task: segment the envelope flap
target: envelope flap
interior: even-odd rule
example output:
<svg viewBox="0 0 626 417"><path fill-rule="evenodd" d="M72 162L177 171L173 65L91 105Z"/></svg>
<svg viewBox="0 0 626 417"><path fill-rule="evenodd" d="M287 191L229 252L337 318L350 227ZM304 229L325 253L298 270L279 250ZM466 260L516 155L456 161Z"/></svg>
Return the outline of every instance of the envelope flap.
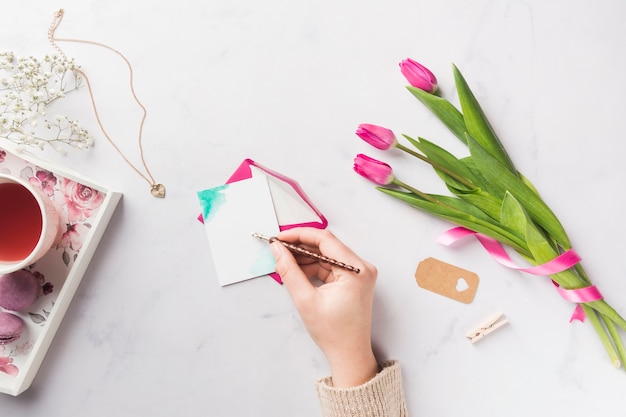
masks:
<svg viewBox="0 0 626 417"><path fill-rule="evenodd" d="M276 214L280 230L284 230L296 227L312 227L322 229L328 227L328 222L322 214L313 204L296 181L263 166L250 159L245 159L238 167L228 179L225 183L231 183L251 178L254 170L257 175L265 175L268 179L270 190L275 207ZM203 223L201 214L197 219Z"/></svg>
<svg viewBox="0 0 626 417"><path fill-rule="evenodd" d="M230 183L246 179L251 178L252 174L250 166L256 165L254 161L250 159L245 159L238 167L228 179L225 183Z"/></svg>
<svg viewBox="0 0 626 417"><path fill-rule="evenodd" d="M276 217L280 225L288 225L318 223L323 222L317 211L310 205L303 198L291 185L277 178L267 174L259 168L252 166L251 168L253 177L262 176L268 179L267 180L275 210Z"/></svg>
<svg viewBox="0 0 626 417"><path fill-rule="evenodd" d="M240 178L239 175L247 175L248 171L252 175L266 175L274 203L277 219L281 229L283 230L295 227L305 227L326 228L328 224L327 220L322 214L313 204L296 181L281 174L267 168L247 158L240 166L230 178Z"/></svg>

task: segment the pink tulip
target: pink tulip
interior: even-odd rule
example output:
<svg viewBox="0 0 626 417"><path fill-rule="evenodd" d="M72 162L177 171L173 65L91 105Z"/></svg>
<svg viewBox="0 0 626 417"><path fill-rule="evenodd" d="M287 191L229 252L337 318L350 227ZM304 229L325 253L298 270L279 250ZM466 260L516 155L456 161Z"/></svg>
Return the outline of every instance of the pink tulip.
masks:
<svg viewBox="0 0 626 417"><path fill-rule="evenodd" d="M438 87L437 79L432 72L422 65L408 57L399 64L401 72L410 84L412 86L427 92L432 93L436 92Z"/></svg>
<svg viewBox="0 0 626 417"><path fill-rule="evenodd" d="M381 150L386 150L396 145L397 143L395 134L390 130L380 126L369 124L359 124L355 134L369 144Z"/></svg>
<svg viewBox="0 0 626 417"><path fill-rule="evenodd" d="M358 154L354 160L354 171L365 178L379 185L387 185L393 182L394 176L391 167L385 163L369 157L363 154Z"/></svg>

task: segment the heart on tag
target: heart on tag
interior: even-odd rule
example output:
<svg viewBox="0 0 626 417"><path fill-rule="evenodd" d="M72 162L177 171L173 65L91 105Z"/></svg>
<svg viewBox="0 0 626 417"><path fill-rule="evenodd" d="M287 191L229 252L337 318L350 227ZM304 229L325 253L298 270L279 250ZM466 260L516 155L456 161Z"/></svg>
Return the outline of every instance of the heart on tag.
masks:
<svg viewBox="0 0 626 417"><path fill-rule="evenodd" d="M456 286L457 287L455 287L458 292L462 292L467 290L468 288L469 290L469 286L467 282L464 278L459 278L457 281Z"/></svg>
<svg viewBox="0 0 626 417"><path fill-rule="evenodd" d="M441 261L433 258L428 258L420 262L415 273L415 278L419 286L425 289L466 304L471 303L474 297L479 283L479 279L478 275L472 272Z"/></svg>
<svg viewBox="0 0 626 417"><path fill-rule="evenodd" d="M165 187L161 184L153 184L151 188L151 194L155 197L160 198L164 198L165 196Z"/></svg>

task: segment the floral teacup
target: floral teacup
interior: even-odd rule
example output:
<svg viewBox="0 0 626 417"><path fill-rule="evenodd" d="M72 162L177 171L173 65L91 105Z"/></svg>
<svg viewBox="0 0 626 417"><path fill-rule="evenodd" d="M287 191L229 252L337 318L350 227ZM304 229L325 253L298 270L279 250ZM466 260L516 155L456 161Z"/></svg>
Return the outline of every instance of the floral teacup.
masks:
<svg viewBox="0 0 626 417"><path fill-rule="evenodd" d="M47 253L50 249L60 238L60 224L58 212L51 199L28 183L14 176L0 174L0 274L4 274L21 269L35 262Z"/></svg>

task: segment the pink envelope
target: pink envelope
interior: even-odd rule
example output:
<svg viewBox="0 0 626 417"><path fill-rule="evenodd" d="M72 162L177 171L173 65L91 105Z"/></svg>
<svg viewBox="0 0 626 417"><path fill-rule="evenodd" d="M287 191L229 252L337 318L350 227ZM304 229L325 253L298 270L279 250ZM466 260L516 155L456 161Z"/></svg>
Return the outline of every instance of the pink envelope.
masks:
<svg viewBox="0 0 626 417"><path fill-rule="evenodd" d="M263 166L250 159L245 159L225 183L231 183L251 178L252 176L263 175L267 178L280 231L296 227L312 227L323 229L328 226L328 222L323 215L313 204L296 181ZM269 275L278 282L282 284L282 280L278 274L273 273ZM202 223L202 214L198 218Z"/></svg>

